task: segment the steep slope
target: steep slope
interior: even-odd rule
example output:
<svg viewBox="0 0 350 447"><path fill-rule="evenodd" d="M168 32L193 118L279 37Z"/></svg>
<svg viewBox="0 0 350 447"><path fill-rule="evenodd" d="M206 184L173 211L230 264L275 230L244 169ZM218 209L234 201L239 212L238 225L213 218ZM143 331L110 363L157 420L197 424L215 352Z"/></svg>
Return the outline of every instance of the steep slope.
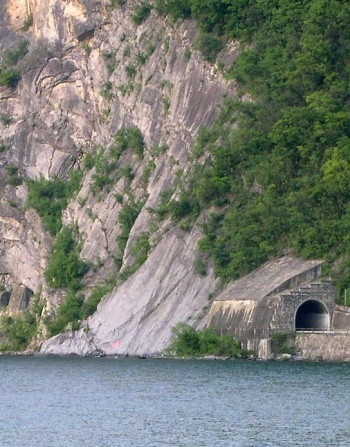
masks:
<svg viewBox="0 0 350 447"><path fill-rule="evenodd" d="M26 209L27 184L10 180L9 166L16 166L15 176L32 179L59 177L65 179L73 169L83 171L82 186L63 213L63 225L74 225L78 232L82 257L91 267L84 280L83 294L87 295L95 284L115 284L84 331L98 347L108 353L121 352L140 354L161 351L169 340L171 328L176 322L190 320L199 324L205 316L209 298L214 294L218 283L210 270L206 276L199 276L193 267L200 232L198 228L177 229L167 220L160 221L152 210L159 206L161 193L167 192L170 198L188 168L190 148L199 129L212 123L222 98L235 92L235 84L226 81L215 67L203 61L200 55L192 49L196 30L191 22L173 25L154 14L138 26L133 19L137 6L132 1L120 7L111 7L108 2L92 0L66 2L62 0L9 0L0 12L5 21L0 38L1 50L4 58L9 48L15 49L25 40L29 41L28 50L16 64L21 77L16 88L6 85L0 88L0 112L2 116L1 142L6 148L1 155L1 247L0 270L2 282L8 289L17 284L23 284L35 292L42 290L41 298L47 300L44 313L50 313L65 299L66 291L47 286L44 276L51 254L52 238L33 209ZM137 151L128 145L116 156L114 150L118 140L118 131L126 132L132 128L142 140L142 151ZM136 255L132 249L140 235L146 235L149 243L144 264L133 274ZM43 352L77 352L76 346L48 344L43 346ZM136 209L127 232L121 223L121 213ZM92 167L87 162L88 156L95 162ZM84 353L95 349L87 347Z"/></svg>

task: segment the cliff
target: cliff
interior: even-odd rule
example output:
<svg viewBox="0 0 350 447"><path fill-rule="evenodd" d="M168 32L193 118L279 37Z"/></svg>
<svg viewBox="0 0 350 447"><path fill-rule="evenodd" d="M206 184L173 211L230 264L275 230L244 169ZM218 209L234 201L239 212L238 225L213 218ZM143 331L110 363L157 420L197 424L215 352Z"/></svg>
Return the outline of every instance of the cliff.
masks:
<svg viewBox="0 0 350 447"><path fill-rule="evenodd" d="M41 299L46 301L43 315L50 315L65 298L65 291L49 287L43 275L51 257L52 238L35 210L27 207L28 179L68 178L71 171L81 171L83 175L80 189L69 202L63 213L63 225L74 225L79 235L80 256L90 266L81 294L87 294L95 285L113 284L113 288L78 334L51 340L42 345L42 353L89 353L97 347L108 353L146 354L160 352L169 341L172 326L180 321L189 321L195 325L204 324L210 299L216 292L219 283L210 267L205 277L196 273L193 265L197 255L197 242L202 233L196 224L181 230L168 220L157 220L152 209L159 207L161 192L176 197L176 190L189 167L190 150L201 126L208 126L213 122L223 98L235 94L235 84L226 80L216 67L204 61L192 45L197 31L192 22L174 24L159 17L152 11L149 18L138 26L133 19L136 5L133 1L113 8L108 1L90 0L8 0L1 8L2 27L0 38L0 51L4 60L7 51L27 42L27 51L16 64L21 76L16 88L4 85L0 88L1 142L3 149L0 164L1 177L0 230L0 279L6 290L21 285L41 294ZM96 187L97 168L88 169L84 163L85 158L99 151L109 159L119 129L137 128L142 135L144 144L142 156L130 150L124 151L111 172L107 187ZM135 203L139 205L118 266L115 261L118 251L118 238L121 234L120 212L127 206ZM132 249L139 235L146 235L150 241L147 259L130 277L122 272L132 272L135 259ZM227 62L235 58L235 48L222 55Z"/></svg>

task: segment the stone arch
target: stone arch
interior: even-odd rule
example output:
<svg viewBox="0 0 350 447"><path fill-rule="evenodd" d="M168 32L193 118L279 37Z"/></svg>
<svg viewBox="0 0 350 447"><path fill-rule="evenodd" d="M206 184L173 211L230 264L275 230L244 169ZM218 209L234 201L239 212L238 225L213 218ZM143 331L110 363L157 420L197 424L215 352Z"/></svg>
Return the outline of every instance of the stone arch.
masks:
<svg viewBox="0 0 350 447"><path fill-rule="evenodd" d="M307 300L300 305L297 310L295 316L295 330L298 331L302 330L325 331L330 331L330 318L329 313L325 305L321 301L313 300Z"/></svg>

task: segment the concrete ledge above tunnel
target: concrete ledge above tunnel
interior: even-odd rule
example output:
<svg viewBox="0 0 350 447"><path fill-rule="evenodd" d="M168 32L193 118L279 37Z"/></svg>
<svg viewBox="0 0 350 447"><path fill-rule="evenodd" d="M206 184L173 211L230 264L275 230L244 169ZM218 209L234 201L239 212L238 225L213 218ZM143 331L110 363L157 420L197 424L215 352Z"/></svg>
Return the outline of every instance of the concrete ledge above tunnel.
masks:
<svg viewBox="0 0 350 447"><path fill-rule="evenodd" d="M308 331L330 331L330 319L328 311L326 307L322 302L314 300L308 300L301 304L297 310L295 317L295 331L301 331L305 330Z"/></svg>

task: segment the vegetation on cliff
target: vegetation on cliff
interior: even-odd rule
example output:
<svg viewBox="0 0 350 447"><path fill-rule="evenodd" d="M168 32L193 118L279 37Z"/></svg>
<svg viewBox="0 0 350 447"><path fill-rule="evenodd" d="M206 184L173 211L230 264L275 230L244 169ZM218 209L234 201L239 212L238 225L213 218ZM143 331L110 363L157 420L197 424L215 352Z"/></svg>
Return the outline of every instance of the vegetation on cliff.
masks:
<svg viewBox="0 0 350 447"><path fill-rule="evenodd" d="M173 340L165 351L169 354L173 354L178 356L191 357L195 356L200 357L209 355L216 356L234 358L247 355L247 353L242 351L238 342L237 342L229 335L221 336L215 333L213 329L207 328L197 331L192 327L184 323L179 323L172 329L173 335Z"/></svg>
<svg viewBox="0 0 350 447"><path fill-rule="evenodd" d="M237 278L258 266L270 257L280 255L285 248L302 257L328 259L332 265L336 259L342 259L333 275L339 277L338 285L341 289L350 286L350 249L349 245L350 213L349 203L350 191L350 105L349 88L350 4L338 0L266 1L243 1L218 0L209 4L194 0L183 2L169 0L155 3L158 10L177 19L191 17L197 21L201 32L226 42L237 38L241 43L241 55L228 74L239 81L242 100L229 100L224 104L220 117L211 129L204 129L200 135L193 154L192 174L179 200L184 214L197 214L199 208L207 211L203 228L205 236L200 243L200 249L214 258L217 275L227 279ZM210 157L201 157L206 152Z"/></svg>

